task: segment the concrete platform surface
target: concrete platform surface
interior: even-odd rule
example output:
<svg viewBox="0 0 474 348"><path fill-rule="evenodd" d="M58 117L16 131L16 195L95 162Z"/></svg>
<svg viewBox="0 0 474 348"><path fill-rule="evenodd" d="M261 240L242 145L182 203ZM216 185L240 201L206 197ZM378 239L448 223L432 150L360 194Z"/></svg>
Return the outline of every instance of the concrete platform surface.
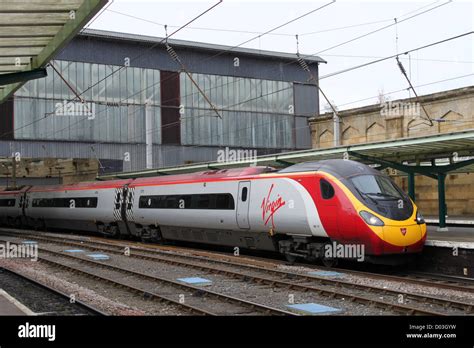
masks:
<svg viewBox="0 0 474 348"><path fill-rule="evenodd" d="M446 219L446 223L449 225L470 225L474 226L474 216L448 216ZM439 224L439 218L436 216L429 216L425 217L426 224Z"/></svg>
<svg viewBox="0 0 474 348"><path fill-rule="evenodd" d="M428 226L427 239L425 245L431 246L448 247L456 247L468 249L474 249L474 226L472 227L449 226L447 231L437 231L437 226Z"/></svg>
<svg viewBox="0 0 474 348"><path fill-rule="evenodd" d="M0 316L18 316L31 315L35 315L35 313L15 299L2 289L0 289Z"/></svg>

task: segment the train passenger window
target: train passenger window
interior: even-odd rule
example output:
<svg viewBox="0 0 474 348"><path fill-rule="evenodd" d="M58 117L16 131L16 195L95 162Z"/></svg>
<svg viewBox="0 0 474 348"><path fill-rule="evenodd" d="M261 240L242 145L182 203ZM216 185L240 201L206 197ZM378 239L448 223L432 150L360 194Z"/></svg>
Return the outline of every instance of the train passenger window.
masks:
<svg viewBox="0 0 474 348"><path fill-rule="evenodd" d="M15 205L15 199L0 199L0 206L3 207L11 207Z"/></svg>
<svg viewBox="0 0 474 348"><path fill-rule="evenodd" d="M32 203L32 207L51 208L51 207L58 208L70 208L70 201L74 200L75 204L75 208L96 208L98 203L97 197L79 197L75 198L72 197L68 198L47 198L33 199Z"/></svg>
<svg viewBox="0 0 474 348"><path fill-rule="evenodd" d="M205 195L198 195L197 200L197 209L208 209L210 206L210 195Z"/></svg>
<svg viewBox="0 0 474 348"><path fill-rule="evenodd" d="M330 199L334 196L335 192L333 187L329 182L324 179L321 179L320 182L321 195L323 199Z"/></svg>
<svg viewBox="0 0 474 348"><path fill-rule="evenodd" d="M248 188L246 187L245 186L242 190L242 194L241 198L242 202L245 202L247 200Z"/></svg>
<svg viewBox="0 0 474 348"><path fill-rule="evenodd" d="M175 196L167 196L166 199L166 208L178 208L177 197Z"/></svg>
<svg viewBox="0 0 474 348"><path fill-rule="evenodd" d="M180 195L139 196L139 208L142 209L210 209L231 210L235 209L235 204L233 196L228 193L216 193L212 194L202 194Z"/></svg>
<svg viewBox="0 0 474 348"><path fill-rule="evenodd" d="M227 194L218 194L216 198L216 209L234 209L234 201L231 195Z"/></svg>

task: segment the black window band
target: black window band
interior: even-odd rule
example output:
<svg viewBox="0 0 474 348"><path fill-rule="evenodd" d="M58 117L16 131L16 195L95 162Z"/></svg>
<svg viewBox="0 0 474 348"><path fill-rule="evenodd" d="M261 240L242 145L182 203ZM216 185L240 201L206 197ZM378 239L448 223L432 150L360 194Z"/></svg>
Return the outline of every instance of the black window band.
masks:
<svg viewBox="0 0 474 348"><path fill-rule="evenodd" d="M201 209L224 210L234 210L235 206L234 199L232 195L228 193L219 193L217 194L202 194L180 195L158 195L140 196L139 201L139 209Z"/></svg>

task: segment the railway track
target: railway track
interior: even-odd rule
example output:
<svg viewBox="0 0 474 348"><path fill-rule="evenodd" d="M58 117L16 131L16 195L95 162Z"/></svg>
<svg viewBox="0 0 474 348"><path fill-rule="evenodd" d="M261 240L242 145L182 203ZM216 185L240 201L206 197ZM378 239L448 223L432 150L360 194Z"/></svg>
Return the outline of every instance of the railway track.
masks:
<svg viewBox="0 0 474 348"><path fill-rule="evenodd" d="M44 248L37 248L41 254L48 254L54 258L38 256L38 260L52 266L91 278L94 278L132 292L140 294L148 298L176 306L194 315L212 315L235 314L252 314L256 312L266 315L297 315L294 313L290 312L249 301L226 295L198 287L135 271L102 263L97 261L90 260L58 252ZM76 266L67 265L63 262L60 262L56 259L66 259L97 268L101 268L110 273L117 273L123 276L145 279L154 283L159 283L166 286L181 290L182 300L146 290L109 276L100 275L95 272L85 270ZM191 305L185 302L184 297L188 303L193 296L198 299L207 298L212 299L212 303L206 306L214 305L212 306L218 309L224 302L233 311L230 313L214 312L202 307L203 301L190 301L199 303ZM0 240L2 242L6 242L6 240Z"/></svg>
<svg viewBox="0 0 474 348"><path fill-rule="evenodd" d="M76 298L72 304L70 301L70 295L63 292L48 285L42 283L30 277L19 272L6 267L0 267L1 270L15 277L23 280L28 283L32 284L39 288L43 289L52 294L67 301L71 307L76 307L82 310L80 312L86 312L91 315L102 316L107 316L107 313Z"/></svg>
<svg viewBox="0 0 474 348"><path fill-rule="evenodd" d="M409 271L392 274L361 271L345 268L329 268L318 265L318 269L330 271L341 272L353 275L361 276L384 280L400 282L407 284L420 285L430 287L443 288L443 289L459 291L469 293L474 293L474 279L472 278L452 276L416 271ZM307 264L294 264L300 266L307 267Z"/></svg>
<svg viewBox="0 0 474 348"><path fill-rule="evenodd" d="M351 301L389 310L394 312L408 314L441 315L446 314L446 310L451 310L461 314L473 314L473 304L424 295L353 283L337 279L331 279L279 270L236 262L210 259L200 256L173 253L154 249L138 248L128 245L121 245L89 240L49 236L27 235L40 241L90 249L123 256L125 247L129 248L130 257L201 270L215 274L219 274L260 284L306 292L312 292L332 298L343 298ZM366 293L378 296L391 296L392 302L379 300L375 297L366 297ZM422 308L406 304L412 301L422 305ZM400 295L404 303L398 303L392 299L400 299ZM439 310L434 310L426 306L435 306ZM242 270L236 272L236 268ZM360 293L354 295L354 291ZM262 277L261 273L267 275Z"/></svg>
<svg viewBox="0 0 474 348"><path fill-rule="evenodd" d="M419 284L424 284L428 282L436 284L436 287L441 288L457 290L461 290L467 292L474 293L474 279L472 278L431 273L427 272L411 271L406 272L408 273L399 274L398 277L401 278L408 278L410 282L415 282Z"/></svg>

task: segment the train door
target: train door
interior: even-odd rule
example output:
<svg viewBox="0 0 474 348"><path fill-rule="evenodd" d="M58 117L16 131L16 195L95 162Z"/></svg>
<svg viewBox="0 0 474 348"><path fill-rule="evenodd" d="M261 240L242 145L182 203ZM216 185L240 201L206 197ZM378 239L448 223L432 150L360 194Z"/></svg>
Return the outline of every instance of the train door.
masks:
<svg viewBox="0 0 474 348"><path fill-rule="evenodd" d="M240 228L246 229L250 229L249 220L249 214L250 192L250 185L251 187L250 181L239 182L239 187L237 205L237 223Z"/></svg>
<svg viewBox="0 0 474 348"><path fill-rule="evenodd" d="M128 231L128 233L133 235L137 235L136 224L135 226L133 210L134 196L134 187L131 187L127 186L126 193L124 190L124 214L123 218L127 225Z"/></svg>
<svg viewBox="0 0 474 348"><path fill-rule="evenodd" d="M116 193L114 205L114 213L116 220L117 226L120 234L125 235L130 235L130 230L127 221L127 213L128 191L128 184L125 184L122 188L117 190Z"/></svg>
<svg viewBox="0 0 474 348"><path fill-rule="evenodd" d="M20 193L19 204L18 208L19 208L20 225L27 225L28 223L27 211L25 210L29 208L29 192L27 192L31 189L31 185L30 187L27 187L24 191Z"/></svg>

